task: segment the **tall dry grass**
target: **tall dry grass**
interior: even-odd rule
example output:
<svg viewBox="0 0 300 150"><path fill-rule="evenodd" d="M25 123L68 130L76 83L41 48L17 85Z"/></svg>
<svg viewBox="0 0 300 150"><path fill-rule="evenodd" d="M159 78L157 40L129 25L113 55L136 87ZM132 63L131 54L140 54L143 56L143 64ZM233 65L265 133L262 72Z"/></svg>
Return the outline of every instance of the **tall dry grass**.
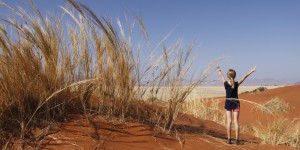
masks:
<svg viewBox="0 0 300 150"><path fill-rule="evenodd" d="M119 19L115 25L109 18L99 18L94 12L84 5L73 0L68 0L68 5L62 8L63 12L60 17L49 14L44 16L31 0L31 10L26 10L20 7L16 9L0 1L1 6L10 10L13 17L2 19L0 26L0 105L1 148L4 148L13 143L14 139L19 139L21 146L25 147L33 137L30 132L34 127L40 126L47 128L51 127L48 123L66 119L67 115L71 113L82 113L88 115L98 114L116 118L122 121L129 116L140 119L146 120L149 114L143 114L143 111L138 111L139 103L145 103L141 99L147 90L152 90L152 97L155 97L162 86L170 89L172 97L167 100L167 109L158 109L157 117L149 121L170 130L176 118L180 107L193 89L204 81L211 74L214 65L221 59L214 60L198 77L188 79L191 66L193 62L190 57L193 48L192 44L186 50L179 41L169 47L162 44L161 54L150 58L148 62L141 59L141 48L134 48L131 43L133 27L129 20L125 27ZM141 18L135 17L140 27L143 38L149 43L149 39ZM186 83L187 78L190 82Z"/></svg>
<svg viewBox="0 0 300 150"><path fill-rule="evenodd" d="M259 137L262 141L262 142L266 144L279 145L286 145L294 147L300 148L300 123L299 119L295 119L291 121L282 117L280 117L276 116L277 119L275 119L271 122L264 126L262 125L258 127L253 127L254 132L255 136Z"/></svg>
<svg viewBox="0 0 300 150"><path fill-rule="evenodd" d="M224 126L226 125L226 120L225 116L224 109L220 108L220 101L216 100L215 100L212 98L207 98L203 97L201 98L188 101L185 102L181 110L184 113L190 114L197 118L205 119L206 120L210 120L218 123Z"/></svg>
<svg viewBox="0 0 300 150"><path fill-rule="evenodd" d="M226 118L225 113L223 108L220 108L220 102L226 100L223 98L216 98L198 97L200 98L188 101L185 102L181 110L183 113L187 113L192 115L198 118L200 118L217 122L218 123L225 126L226 124L225 125ZM271 112L270 108L264 105L248 100L242 99L237 99L242 102L248 103L254 106L255 110L264 110L270 112ZM238 100L235 98L228 98L226 99L233 100Z"/></svg>

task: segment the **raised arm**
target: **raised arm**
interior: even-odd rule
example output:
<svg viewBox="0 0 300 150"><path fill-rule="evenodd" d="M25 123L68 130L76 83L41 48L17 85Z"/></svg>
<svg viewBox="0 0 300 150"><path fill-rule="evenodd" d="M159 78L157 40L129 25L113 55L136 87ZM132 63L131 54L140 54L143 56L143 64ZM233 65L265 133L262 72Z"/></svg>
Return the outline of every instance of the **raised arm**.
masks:
<svg viewBox="0 0 300 150"><path fill-rule="evenodd" d="M223 83L225 82L225 79L221 71L220 66L219 68L218 66L217 71L221 78Z"/></svg>
<svg viewBox="0 0 300 150"><path fill-rule="evenodd" d="M251 72L248 72L240 81L239 79L238 85L242 84L246 78L252 74L252 73L256 71L256 66L254 67L249 71Z"/></svg>

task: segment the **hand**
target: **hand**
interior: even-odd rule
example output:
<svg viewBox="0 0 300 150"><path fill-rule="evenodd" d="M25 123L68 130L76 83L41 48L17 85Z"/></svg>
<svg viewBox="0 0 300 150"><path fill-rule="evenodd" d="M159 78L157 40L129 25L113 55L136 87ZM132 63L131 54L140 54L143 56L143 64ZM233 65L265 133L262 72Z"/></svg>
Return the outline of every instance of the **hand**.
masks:
<svg viewBox="0 0 300 150"><path fill-rule="evenodd" d="M256 66L252 68L250 72L252 73L256 71Z"/></svg>
<svg viewBox="0 0 300 150"><path fill-rule="evenodd" d="M219 66L217 68L218 73L219 72L221 71L221 70Z"/></svg>

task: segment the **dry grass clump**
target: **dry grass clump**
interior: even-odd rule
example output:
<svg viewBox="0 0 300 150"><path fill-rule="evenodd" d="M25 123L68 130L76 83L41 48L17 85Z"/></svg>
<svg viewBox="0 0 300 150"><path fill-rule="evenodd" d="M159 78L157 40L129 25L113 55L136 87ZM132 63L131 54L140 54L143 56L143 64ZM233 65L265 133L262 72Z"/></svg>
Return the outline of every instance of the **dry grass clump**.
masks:
<svg viewBox="0 0 300 150"><path fill-rule="evenodd" d="M15 9L0 1L0 5L11 10L13 17L1 20L0 29L0 135L1 139L0 146L4 148L13 143L14 139L19 139L21 147L25 147L31 141L39 140L31 135L31 129L37 126L47 129L51 126L48 123L66 119L67 115L71 113L80 113L88 115L98 114L116 118L122 121L129 116L145 121L152 111L156 111L157 116L149 121L170 130L176 118L180 107L192 90L206 79L213 70L213 65L219 61L219 58L211 64L196 78L191 78L189 83L185 82L192 64L190 57L193 47L192 45L185 50L179 41L171 46L162 45L161 55L150 55L149 61L140 61L141 47L135 48L131 45L132 26L128 21L125 27L119 19L115 25L109 18L98 18L88 7L72 0L68 0L69 5L63 8L62 16L58 17L48 14L44 17L31 1L32 9L28 11L20 7ZM152 97L156 97L162 86L170 89L171 98L167 100L167 109L147 109L148 114L142 114L139 108L140 101L147 90L152 91ZM148 44L150 42L141 18L135 18L141 27L141 32Z"/></svg>
<svg viewBox="0 0 300 150"><path fill-rule="evenodd" d="M240 128L240 133L246 133L254 131L253 126L254 125L245 124L247 125L242 125Z"/></svg>
<svg viewBox="0 0 300 150"><path fill-rule="evenodd" d="M185 113L190 114L197 118L214 121L220 124L225 126L226 124L226 120L223 109L221 109L219 105L220 101L208 98L202 98L200 99L198 101L198 99L187 101L184 104L181 111Z"/></svg>
<svg viewBox="0 0 300 150"><path fill-rule="evenodd" d="M300 123L299 119L296 119L292 121L290 121L281 117L281 118L276 119L268 125L259 127L253 127L255 134L255 136L259 137L262 141L262 142L266 144L279 145L286 145L294 147L300 148Z"/></svg>
<svg viewBox="0 0 300 150"><path fill-rule="evenodd" d="M300 134L300 123L299 119L295 119L291 121L282 117L278 117L290 110L289 104L280 99L281 98L276 97L262 104L263 107L257 107L257 106L253 109L258 110L259 110L272 116L269 117L274 117L273 121L264 126L258 127L254 126L252 128L254 132L255 136L256 136L261 139L263 143L275 145L288 145L294 147L300 147L300 140L299 142Z"/></svg>
<svg viewBox="0 0 300 150"><path fill-rule="evenodd" d="M254 110L259 110L266 113L271 114L279 114L284 113L290 110L289 104L280 99L281 98L275 97L277 98L273 98L268 101L267 101L261 105L264 107L255 107Z"/></svg>

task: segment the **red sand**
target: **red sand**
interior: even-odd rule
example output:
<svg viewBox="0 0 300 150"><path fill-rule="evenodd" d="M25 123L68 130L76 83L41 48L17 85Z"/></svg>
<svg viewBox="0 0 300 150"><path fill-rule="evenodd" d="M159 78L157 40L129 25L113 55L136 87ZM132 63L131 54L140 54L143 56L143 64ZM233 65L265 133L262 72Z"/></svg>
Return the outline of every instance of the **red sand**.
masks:
<svg viewBox="0 0 300 150"><path fill-rule="evenodd" d="M177 134L172 134L172 135L158 131L144 124L139 123L132 119L125 123L110 122L106 119L100 116L95 116L88 119L81 115L72 115L70 121L63 123L61 128L51 134L47 135L43 143L45 149L83 149L92 150L96 149L133 150L155 149L156 150L175 150L179 149L196 150L203 149L207 150L214 149L265 149L275 149L279 150L286 149L294 149L286 146L275 146L259 144L260 142L258 139L250 135L245 134L241 134L241 140L244 145L229 145L225 143L226 135L226 129L222 126L211 121L197 119L189 115L184 114L180 114L174 126L177 128ZM282 98L292 106L291 110L288 114L289 118L298 117L300 112L296 110L300 105L299 99L300 97L300 86L291 86L270 90L265 92L250 94L241 94L239 98L250 100L256 102L262 102L274 97ZM250 111L251 107L242 102L241 111L241 124L257 122L257 114Z"/></svg>

